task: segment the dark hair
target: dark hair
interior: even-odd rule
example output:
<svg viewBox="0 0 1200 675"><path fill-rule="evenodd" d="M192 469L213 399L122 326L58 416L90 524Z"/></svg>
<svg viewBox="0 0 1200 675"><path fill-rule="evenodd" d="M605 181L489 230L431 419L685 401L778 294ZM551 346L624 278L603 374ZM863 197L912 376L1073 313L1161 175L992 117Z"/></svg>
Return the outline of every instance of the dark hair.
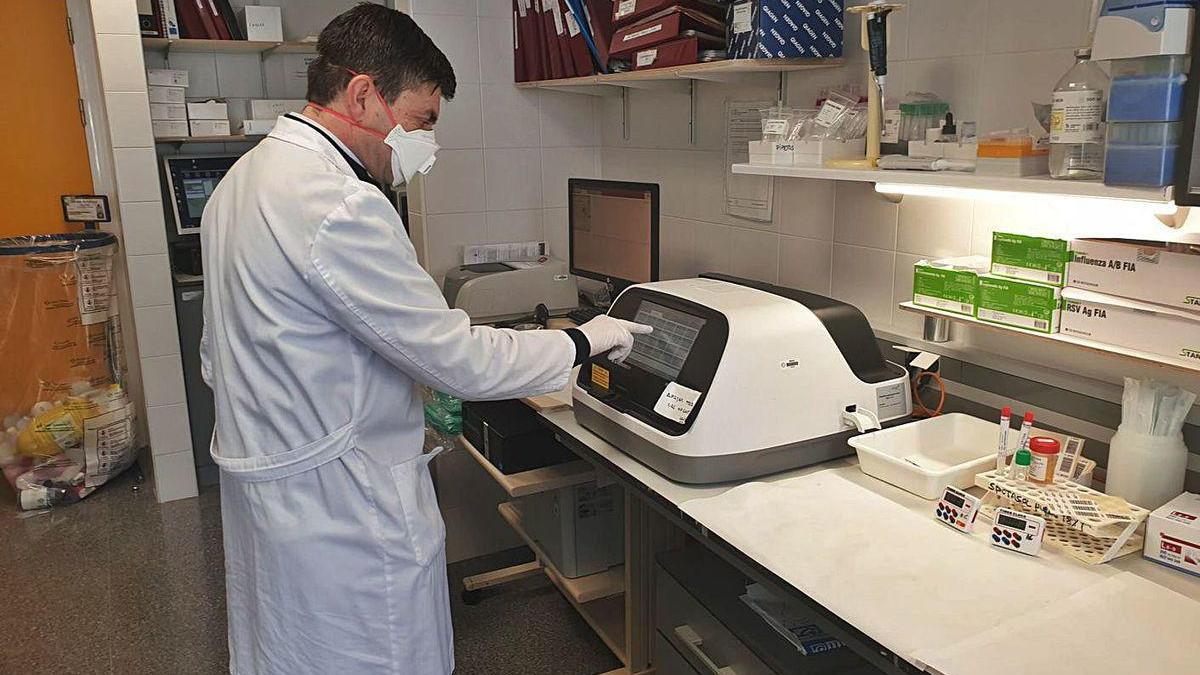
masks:
<svg viewBox="0 0 1200 675"><path fill-rule="evenodd" d="M452 100L456 89L456 79L451 64L443 53L407 14L380 5L361 3L333 19L321 32L317 44L317 58L309 65L307 100L326 106L345 89L353 75L348 71L371 76L385 99L390 103L404 91L427 85L436 85L445 99Z"/></svg>

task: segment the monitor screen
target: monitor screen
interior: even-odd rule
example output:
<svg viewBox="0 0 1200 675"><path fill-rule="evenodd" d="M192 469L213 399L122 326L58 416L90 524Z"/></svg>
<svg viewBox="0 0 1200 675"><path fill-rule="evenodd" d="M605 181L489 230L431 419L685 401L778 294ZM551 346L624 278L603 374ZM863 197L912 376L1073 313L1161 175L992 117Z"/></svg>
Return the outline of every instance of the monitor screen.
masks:
<svg viewBox="0 0 1200 675"><path fill-rule="evenodd" d="M222 176L223 172L212 172L202 171L200 172L185 172L182 177L183 187L188 216L192 218L200 218L206 205Z"/></svg>
<svg viewBox="0 0 1200 675"><path fill-rule="evenodd" d="M217 186L238 159L236 155L205 156L201 155L176 155L163 157L171 208L175 219L175 229L178 235L198 234L204 209Z"/></svg>
<svg viewBox="0 0 1200 675"><path fill-rule="evenodd" d="M644 300L639 306L634 321L654 327L653 333L636 335L632 351L625 362L637 366L671 381L677 378L701 330L706 323L705 319Z"/></svg>
<svg viewBox="0 0 1200 675"><path fill-rule="evenodd" d="M590 278L627 284L657 281L658 265L658 186L654 184L593 180L571 179L569 183L570 262L572 273Z"/></svg>

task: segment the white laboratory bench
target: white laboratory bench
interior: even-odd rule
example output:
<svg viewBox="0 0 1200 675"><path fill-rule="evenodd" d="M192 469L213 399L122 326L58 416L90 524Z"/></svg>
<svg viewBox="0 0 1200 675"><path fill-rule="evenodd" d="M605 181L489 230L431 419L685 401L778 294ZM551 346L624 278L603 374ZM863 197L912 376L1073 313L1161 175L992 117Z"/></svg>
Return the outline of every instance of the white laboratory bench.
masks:
<svg viewBox="0 0 1200 675"><path fill-rule="evenodd" d="M814 590L798 587L787 580L777 564L774 569L715 533L713 529L685 513L686 502L720 496L742 483L711 485L686 485L670 481L580 426L570 409L540 412L561 442L595 467L601 479L608 476L627 490L627 503L649 507L749 578L813 611L826 629L874 667L886 673L921 673L923 664L899 656L880 642L881 636L866 633L832 609L810 598ZM650 644L655 640L647 597L652 597L654 554L665 549L652 534L635 528L627 534L626 582L627 612L625 654L629 672L637 673L649 665ZM1085 568L1090 572L1105 578L1126 571L1200 603L1200 580L1149 562L1134 554L1108 564ZM837 473L874 494L932 520L934 504L857 471L843 471ZM761 478L756 482L778 483L832 468L857 466L852 457ZM1118 644L1120 637L1095 636L1100 648L1128 650L1153 649L1153 645ZM1048 547L1042 550L1041 558L1054 566L1083 565ZM872 617L897 627L886 637L893 638L904 631L911 617L899 613L893 617ZM858 593L852 574L831 581L839 586L836 592L844 597ZM1194 650L1192 662L1200 662L1200 626L1196 626L1196 638L1188 649ZM635 509L626 523L648 522L644 513L640 517ZM912 585L945 583L940 579L913 579ZM830 527L836 527L838 515L830 512ZM940 675L972 675L967 672L944 672ZM1020 556L995 550L995 556ZM948 535L962 536L946 528ZM929 550L929 556L937 556L937 550ZM804 565L804 560L797 559L794 565Z"/></svg>

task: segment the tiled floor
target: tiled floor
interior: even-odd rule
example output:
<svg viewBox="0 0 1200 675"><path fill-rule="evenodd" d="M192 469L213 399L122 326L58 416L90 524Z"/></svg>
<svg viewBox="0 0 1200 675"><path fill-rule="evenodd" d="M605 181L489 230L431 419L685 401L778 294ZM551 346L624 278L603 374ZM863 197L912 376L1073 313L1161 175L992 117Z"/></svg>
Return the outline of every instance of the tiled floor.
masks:
<svg viewBox="0 0 1200 675"><path fill-rule="evenodd" d="M30 517L18 518L7 485L0 488L0 669L0 673L113 674L202 674L227 672L227 653L219 493L214 489L203 490L199 498L158 505L148 489L135 490L135 468L78 505ZM459 674L590 675L620 666L570 606L545 579L533 578L485 593L481 603L467 608L456 595L452 599ZM450 568L451 588L461 588L461 576L529 559L527 551L519 550L454 565Z"/></svg>

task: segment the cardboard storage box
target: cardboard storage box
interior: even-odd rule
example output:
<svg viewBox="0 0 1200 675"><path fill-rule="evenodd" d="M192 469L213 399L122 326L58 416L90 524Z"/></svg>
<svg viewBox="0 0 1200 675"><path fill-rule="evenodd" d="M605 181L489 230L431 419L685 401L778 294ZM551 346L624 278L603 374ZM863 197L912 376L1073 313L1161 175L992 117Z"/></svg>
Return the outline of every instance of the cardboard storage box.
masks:
<svg viewBox="0 0 1200 675"><path fill-rule="evenodd" d="M263 100L250 100L250 118L256 120L274 120L278 117L289 112L301 112L308 103L303 99L263 99Z"/></svg>
<svg viewBox="0 0 1200 675"><path fill-rule="evenodd" d="M153 86L181 87L185 88L189 86L189 80L188 71L184 70L158 69L147 69L147 79L148 85Z"/></svg>
<svg viewBox="0 0 1200 675"><path fill-rule="evenodd" d="M232 134L229 120L191 120L190 125L191 135L199 137L212 136L226 136Z"/></svg>
<svg viewBox="0 0 1200 675"><path fill-rule="evenodd" d="M188 118L188 110L186 105L182 104L158 103L149 104L151 121L172 120L177 120L186 121Z"/></svg>
<svg viewBox="0 0 1200 675"><path fill-rule="evenodd" d="M185 104L185 95L186 89L181 87L153 86L149 86L148 91L149 103L160 103Z"/></svg>
<svg viewBox="0 0 1200 675"><path fill-rule="evenodd" d="M1200 312L1191 312L1068 287L1063 293L1062 333L1103 343L1193 362L1200 367Z"/></svg>
<svg viewBox="0 0 1200 675"><path fill-rule="evenodd" d="M711 41L724 41L724 26L722 22L703 13L689 9L675 6L650 16L637 23L625 26L615 31L610 48L610 56L633 58L634 54L647 48L685 37L685 33L691 32L695 36L702 36Z"/></svg>
<svg viewBox="0 0 1200 675"><path fill-rule="evenodd" d="M976 318L982 321L1049 334L1059 332L1061 300L1061 290L1057 287L987 274L980 275Z"/></svg>
<svg viewBox="0 0 1200 675"><path fill-rule="evenodd" d="M1076 239L1071 242L1072 258L1068 274L1068 286L1113 295L1200 312L1200 245L1195 244L1089 239Z"/></svg>
<svg viewBox="0 0 1200 675"><path fill-rule="evenodd" d="M726 15L727 32L729 39L728 58L820 58L841 57L843 52L843 10L841 0L737 0L729 6Z"/></svg>
<svg viewBox="0 0 1200 675"><path fill-rule="evenodd" d="M618 0L612 4L613 8L612 15L613 25L620 27L634 22L660 11L676 5L706 13L714 17L723 17L725 8L720 5L704 0Z"/></svg>
<svg viewBox="0 0 1200 675"><path fill-rule="evenodd" d="M274 119L265 120L261 119L248 119L243 121L242 126L242 133L246 135L266 135L270 133L278 120Z"/></svg>
<svg viewBox="0 0 1200 675"><path fill-rule="evenodd" d="M264 6L248 5L237 12L247 40L252 41L283 42L283 37L281 14L281 8L274 6Z"/></svg>
<svg viewBox="0 0 1200 675"><path fill-rule="evenodd" d="M175 137L186 137L190 135L189 126L187 120L152 120L152 130L154 138Z"/></svg>
<svg viewBox="0 0 1200 675"><path fill-rule="evenodd" d="M948 259L932 261L923 260L914 264L913 293L912 303L916 305L972 317L976 315L979 293L979 275L987 270L987 259L981 255L957 259Z"/></svg>
<svg viewBox="0 0 1200 675"><path fill-rule="evenodd" d="M991 273L995 275L1063 287L1065 282L1068 263L1070 259L1070 245L1066 240L1043 238L1009 233L995 232L993 236Z"/></svg>
<svg viewBox="0 0 1200 675"><path fill-rule="evenodd" d="M635 70L641 70L693 64L699 62L700 54L703 49L724 49L724 41L695 37L688 37L671 41L641 50L636 52L633 59L633 66Z"/></svg>
<svg viewBox="0 0 1200 675"><path fill-rule="evenodd" d="M1147 559L1200 577L1200 495L1185 492L1151 513L1147 521L1143 555Z"/></svg>
<svg viewBox="0 0 1200 675"><path fill-rule="evenodd" d="M228 120L228 104L222 101L210 100L208 101L187 103L187 114L189 119L194 120Z"/></svg>

